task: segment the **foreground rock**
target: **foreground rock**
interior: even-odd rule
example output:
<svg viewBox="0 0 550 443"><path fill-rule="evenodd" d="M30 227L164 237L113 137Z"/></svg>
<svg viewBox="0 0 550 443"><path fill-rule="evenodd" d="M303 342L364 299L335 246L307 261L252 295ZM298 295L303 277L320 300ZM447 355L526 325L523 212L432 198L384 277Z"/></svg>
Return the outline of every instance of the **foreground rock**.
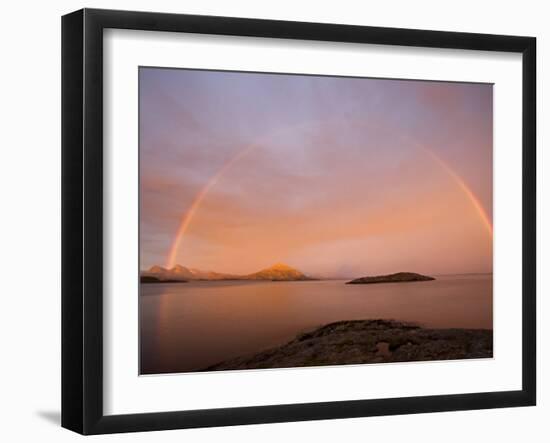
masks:
<svg viewBox="0 0 550 443"><path fill-rule="evenodd" d="M355 279L348 282L345 284L367 284L380 283L403 282L407 282L428 281L435 280L435 278L415 273L405 272L400 272L394 274L375 276L369 276Z"/></svg>
<svg viewBox="0 0 550 443"><path fill-rule="evenodd" d="M298 336L287 344L252 355L235 358L209 367L203 370L229 370L296 367L334 365L376 363L487 358L491 358L493 354L493 330L471 329L425 329L416 325L388 320L358 320L356 321L343 321L329 324Z"/></svg>

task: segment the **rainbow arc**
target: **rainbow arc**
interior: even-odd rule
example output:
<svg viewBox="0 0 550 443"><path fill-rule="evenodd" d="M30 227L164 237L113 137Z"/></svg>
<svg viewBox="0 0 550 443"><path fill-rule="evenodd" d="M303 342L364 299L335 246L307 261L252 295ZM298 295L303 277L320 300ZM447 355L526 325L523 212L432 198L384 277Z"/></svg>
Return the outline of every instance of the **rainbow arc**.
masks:
<svg viewBox="0 0 550 443"><path fill-rule="evenodd" d="M173 241L169 250L165 266L170 269L175 265L179 250L182 244L185 234L197 212L210 191L214 188L231 167L244 157L262 145L259 143L254 143L247 146L239 151L222 165L218 172L214 174L197 194L189 207L182 217L177 230ZM416 148L425 153L438 165L443 169L463 193L472 205L478 215L483 227L492 239L493 233L493 227L489 216L479 199L459 174L458 174L444 161L431 150L424 146L408 139L407 142L412 143Z"/></svg>

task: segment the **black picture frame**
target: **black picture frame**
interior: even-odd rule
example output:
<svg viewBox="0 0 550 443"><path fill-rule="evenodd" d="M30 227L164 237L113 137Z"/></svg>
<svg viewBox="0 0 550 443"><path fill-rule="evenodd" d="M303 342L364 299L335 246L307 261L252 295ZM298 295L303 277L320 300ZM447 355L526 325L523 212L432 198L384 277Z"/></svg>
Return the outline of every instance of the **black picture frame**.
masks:
<svg viewBox="0 0 550 443"><path fill-rule="evenodd" d="M64 16L62 20L62 426L83 434L94 434L281 422L524 406L536 404L536 38L528 37L417 30L207 16L83 9ZM326 41L522 53L523 78L522 83L523 224L522 241L522 390L493 392L313 403L117 415L105 415L103 411L103 298L103 146L103 30L109 28Z"/></svg>

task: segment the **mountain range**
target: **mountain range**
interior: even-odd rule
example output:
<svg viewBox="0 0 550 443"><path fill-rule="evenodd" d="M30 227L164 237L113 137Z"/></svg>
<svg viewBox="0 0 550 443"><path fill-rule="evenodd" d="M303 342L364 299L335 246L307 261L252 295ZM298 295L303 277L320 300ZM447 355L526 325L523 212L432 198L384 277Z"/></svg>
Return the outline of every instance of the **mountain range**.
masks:
<svg viewBox="0 0 550 443"><path fill-rule="evenodd" d="M230 280L255 280L278 281L296 281L315 280L300 271L282 263L278 263L254 273L242 275L213 272L214 271L205 271L193 268L189 268L178 264L169 269L156 265L151 267L149 270L141 272L141 277L153 277L161 281L169 280L174 281L205 280L209 281Z"/></svg>

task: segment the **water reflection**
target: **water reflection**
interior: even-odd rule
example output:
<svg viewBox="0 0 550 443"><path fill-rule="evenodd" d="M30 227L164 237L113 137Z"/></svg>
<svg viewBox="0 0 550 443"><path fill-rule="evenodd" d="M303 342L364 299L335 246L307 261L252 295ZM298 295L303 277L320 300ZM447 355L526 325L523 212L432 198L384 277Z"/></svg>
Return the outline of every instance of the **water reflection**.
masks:
<svg viewBox="0 0 550 443"><path fill-rule="evenodd" d="M252 353L284 343L300 332L332 321L358 319L385 318L417 322L428 327L492 328L492 275L467 275L463 276L443 276L432 282L425 282L367 285L344 285L343 281L265 282L192 282L184 284L146 284L141 286L140 308L141 370L143 374L193 371L229 358Z"/></svg>

